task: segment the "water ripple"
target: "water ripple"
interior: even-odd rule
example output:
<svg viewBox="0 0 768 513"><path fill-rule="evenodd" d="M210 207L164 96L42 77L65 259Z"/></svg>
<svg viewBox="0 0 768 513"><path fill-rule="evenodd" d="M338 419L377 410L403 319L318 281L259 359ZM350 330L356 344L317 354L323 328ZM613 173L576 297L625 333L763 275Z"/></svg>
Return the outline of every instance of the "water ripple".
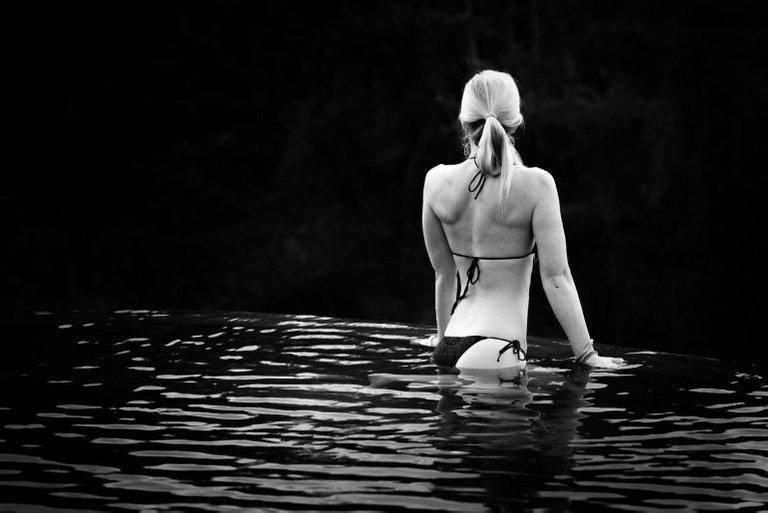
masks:
<svg viewBox="0 0 768 513"><path fill-rule="evenodd" d="M300 316L189 314L126 310L95 318L85 314L34 316L34 324L18 323L17 340L51 341L51 346L1 364L0 385L17 393L0 394L0 509L47 511L162 510L324 510L500 511L768 509L768 387L763 369L720 362L646 351L623 353L618 348L600 347L601 353L622 355L632 363L625 369L592 372L572 366L564 342L529 338L529 368L514 382L487 382L467 376L438 374L429 361L428 329L404 325Z"/></svg>

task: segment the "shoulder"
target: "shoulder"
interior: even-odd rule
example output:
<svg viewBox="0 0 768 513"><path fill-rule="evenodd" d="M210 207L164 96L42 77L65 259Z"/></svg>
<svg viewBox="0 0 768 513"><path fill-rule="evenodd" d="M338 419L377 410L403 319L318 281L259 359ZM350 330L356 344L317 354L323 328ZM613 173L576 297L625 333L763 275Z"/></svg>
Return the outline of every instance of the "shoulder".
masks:
<svg viewBox="0 0 768 513"><path fill-rule="evenodd" d="M554 177L547 171L541 168L535 167L528 168L525 168L525 175L528 187L534 195L540 198L543 197L548 197L557 194L557 189Z"/></svg>
<svg viewBox="0 0 768 513"><path fill-rule="evenodd" d="M547 171L541 168L535 167L528 167L524 170L532 185L545 188L555 187L555 181L553 176Z"/></svg>
<svg viewBox="0 0 768 513"><path fill-rule="evenodd" d="M425 184L428 183L433 182L438 179L440 175L444 173L444 168L447 167L443 164L439 164L427 171L425 178Z"/></svg>
<svg viewBox="0 0 768 513"><path fill-rule="evenodd" d="M442 179L442 174L444 166L442 163L428 170L425 176L424 183L424 192L425 198L432 195L435 189L439 187L439 183Z"/></svg>
<svg viewBox="0 0 768 513"><path fill-rule="evenodd" d="M425 176L424 187L425 191L432 191L445 185L452 182L455 170L459 165L453 165L439 164L428 171Z"/></svg>

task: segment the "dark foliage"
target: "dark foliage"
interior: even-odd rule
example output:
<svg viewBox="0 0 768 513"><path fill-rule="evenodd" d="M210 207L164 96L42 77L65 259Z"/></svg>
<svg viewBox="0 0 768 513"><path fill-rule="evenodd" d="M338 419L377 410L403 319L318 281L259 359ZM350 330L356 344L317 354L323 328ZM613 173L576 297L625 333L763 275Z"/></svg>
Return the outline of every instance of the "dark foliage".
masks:
<svg viewBox="0 0 768 513"><path fill-rule="evenodd" d="M559 183L571 262L592 332L598 341L670 351L747 358L758 354L761 272L766 247L756 216L764 188L762 128L768 94L764 63L766 18L753 2L555 2L521 1L388 1L280 2L266 11L264 2L97 2L19 7L7 18L17 29L7 52L10 91L6 117L10 148L3 197L7 241L2 264L5 310L134 307L258 310L432 322L432 277L421 239L419 218L423 175L432 166L462 159L456 119L462 85L475 70L493 68L511 71L521 87L526 126L518 145L526 163L548 169ZM560 335L538 282L532 289L530 333Z"/></svg>

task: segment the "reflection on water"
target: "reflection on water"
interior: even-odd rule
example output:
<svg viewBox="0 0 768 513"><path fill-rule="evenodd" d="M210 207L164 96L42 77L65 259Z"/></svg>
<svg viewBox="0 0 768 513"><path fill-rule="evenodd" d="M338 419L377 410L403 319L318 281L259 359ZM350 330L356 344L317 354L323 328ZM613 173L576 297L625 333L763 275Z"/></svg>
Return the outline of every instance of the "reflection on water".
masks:
<svg viewBox="0 0 768 513"><path fill-rule="evenodd" d="M764 368L672 355L603 347L600 353L621 356L636 366L614 371L585 371L570 364L567 343L530 339L530 364L517 378L504 382L438 373L429 361L428 330L419 327L312 317L236 314L172 314L148 311L123 311L108 315L87 314L18 316L5 319L5 357L0 364L0 510L105 510L220 510L239 508L350 510L511 511L540 508L545 510L764 509L768 508L768 390Z"/></svg>

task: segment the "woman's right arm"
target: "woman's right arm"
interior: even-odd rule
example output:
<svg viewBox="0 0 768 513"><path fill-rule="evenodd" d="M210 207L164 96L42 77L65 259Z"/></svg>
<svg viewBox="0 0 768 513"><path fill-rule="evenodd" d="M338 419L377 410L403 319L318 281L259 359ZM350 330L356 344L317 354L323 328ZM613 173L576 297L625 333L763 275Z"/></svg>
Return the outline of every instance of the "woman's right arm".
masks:
<svg viewBox="0 0 768 513"><path fill-rule="evenodd" d="M574 281L567 260L566 241L561 217L559 200L554 178L548 173L540 169L538 201L534 207L532 225L538 253L540 276L546 295L553 310L570 343L575 356L589 354L592 344ZM594 367L616 367L624 360L600 357L596 352L581 362Z"/></svg>
<svg viewBox="0 0 768 513"><path fill-rule="evenodd" d="M447 239L440 221L430 206L430 198L434 192L434 188L438 186L435 182L435 168L428 173L425 179L422 212L422 226L425 245L431 263L435 272L435 304L437 331L437 340L442 339L451 316L450 312L456 288L455 280L456 268Z"/></svg>

